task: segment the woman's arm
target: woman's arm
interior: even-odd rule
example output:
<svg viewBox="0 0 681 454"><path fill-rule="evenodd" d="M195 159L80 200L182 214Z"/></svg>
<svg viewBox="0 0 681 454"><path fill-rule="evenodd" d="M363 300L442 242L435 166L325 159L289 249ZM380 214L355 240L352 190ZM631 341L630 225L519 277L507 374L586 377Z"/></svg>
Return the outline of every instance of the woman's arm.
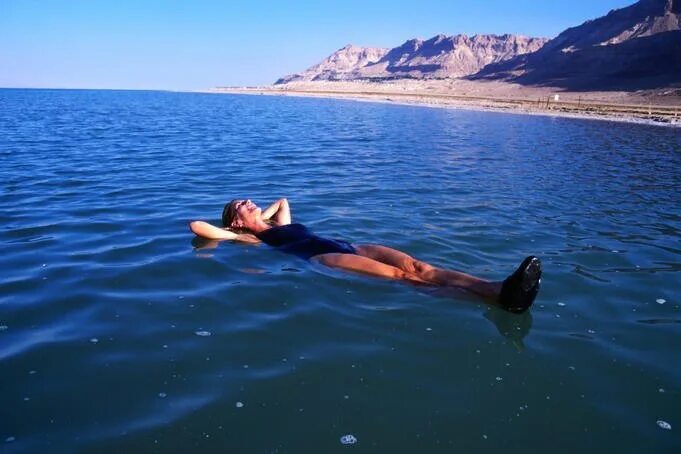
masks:
<svg viewBox="0 0 681 454"><path fill-rule="evenodd" d="M251 243L259 243L260 241L256 236L248 233L244 234L238 234L229 230L223 229L202 221L192 221L189 226L191 231L198 236L209 239L218 240L230 240Z"/></svg>
<svg viewBox="0 0 681 454"><path fill-rule="evenodd" d="M287 225L291 223L291 215L290 208L288 202L286 198L282 198L273 203L262 212L262 216L264 220L272 219L278 225Z"/></svg>

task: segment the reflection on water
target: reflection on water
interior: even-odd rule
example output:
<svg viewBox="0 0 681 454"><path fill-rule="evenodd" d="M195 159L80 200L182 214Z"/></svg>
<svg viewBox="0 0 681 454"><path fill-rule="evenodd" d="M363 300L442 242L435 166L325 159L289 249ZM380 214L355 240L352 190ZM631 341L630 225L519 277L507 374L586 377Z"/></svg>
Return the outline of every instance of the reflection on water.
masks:
<svg viewBox="0 0 681 454"><path fill-rule="evenodd" d="M524 347L523 340L529 333L532 326L532 319L531 310L522 314L511 314L498 308L491 307L483 314L486 319L493 323L498 332L515 346L522 350Z"/></svg>
<svg viewBox="0 0 681 454"><path fill-rule="evenodd" d="M626 452L673 452L679 450L679 320L681 137L676 129L611 123L325 100L146 92L0 90L0 245L0 422L2 451L136 451L333 452L343 449L389 452L526 452L530 432L533 450L591 451L602 446ZM530 253L543 258L543 288L531 312L518 317L456 292L443 292L334 271L266 247L202 241L192 237L186 226L191 219L216 220L226 200L248 196L261 205L288 196L296 219L321 235L395 247L423 260L495 280L504 278ZM341 437L351 434L358 442L343 447Z"/></svg>

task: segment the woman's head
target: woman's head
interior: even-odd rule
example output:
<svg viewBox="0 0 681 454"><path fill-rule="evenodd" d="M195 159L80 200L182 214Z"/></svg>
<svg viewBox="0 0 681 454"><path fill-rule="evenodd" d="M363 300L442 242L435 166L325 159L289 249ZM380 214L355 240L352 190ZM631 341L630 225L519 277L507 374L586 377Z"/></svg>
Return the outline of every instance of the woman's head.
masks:
<svg viewBox="0 0 681 454"><path fill-rule="evenodd" d="M261 213L260 208L249 199L234 199L224 206L222 217L222 222L224 227L239 228L246 228L246 225L256 219Z"/></svg>
<svg viewBox="0 0 681 454"><path fill-rule="evenodd" d="M222 214L222 222L224 227L231 227L233 222L236 220L237 213L236 212L236 204L242 200L234 199L224 206Z"/></svg>

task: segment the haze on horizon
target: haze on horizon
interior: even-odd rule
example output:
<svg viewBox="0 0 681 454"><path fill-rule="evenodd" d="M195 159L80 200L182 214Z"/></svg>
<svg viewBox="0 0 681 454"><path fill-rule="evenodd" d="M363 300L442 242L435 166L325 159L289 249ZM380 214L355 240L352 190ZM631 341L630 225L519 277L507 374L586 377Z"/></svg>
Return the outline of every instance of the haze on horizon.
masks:
<svg viewBox="0 0 681 454"><path fill-rule="evenodd" d="M631 5L636 0L574 0L569 3L532 0L424 0L418 3L402 1L375 1L316 2L299 0L287 2L264 1L238 5L216 0L185 2L178 0L153 0L141 2L129 0L87 2L72 0L0 0L0 87L200 90L217 86L270 84L283 75L302 71L348 43L364 46L393 47L413 37L428 38L438 34L515 34L552 38L565 29L605 14L610 10Z"/></svg>

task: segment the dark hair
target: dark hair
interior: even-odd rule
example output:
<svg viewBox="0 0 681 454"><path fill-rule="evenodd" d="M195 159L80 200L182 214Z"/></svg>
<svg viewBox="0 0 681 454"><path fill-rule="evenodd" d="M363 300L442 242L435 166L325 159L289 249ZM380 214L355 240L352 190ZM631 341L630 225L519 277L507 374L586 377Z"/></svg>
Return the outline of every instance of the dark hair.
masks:
<svg viewBox="0 0 681 454"><path fill-rule="evenodd" d="M234 199L224 206L222 214L222 220L223 226L227 227L231 227L232 223L236 217L236 205L241 199Z"/></svg>

